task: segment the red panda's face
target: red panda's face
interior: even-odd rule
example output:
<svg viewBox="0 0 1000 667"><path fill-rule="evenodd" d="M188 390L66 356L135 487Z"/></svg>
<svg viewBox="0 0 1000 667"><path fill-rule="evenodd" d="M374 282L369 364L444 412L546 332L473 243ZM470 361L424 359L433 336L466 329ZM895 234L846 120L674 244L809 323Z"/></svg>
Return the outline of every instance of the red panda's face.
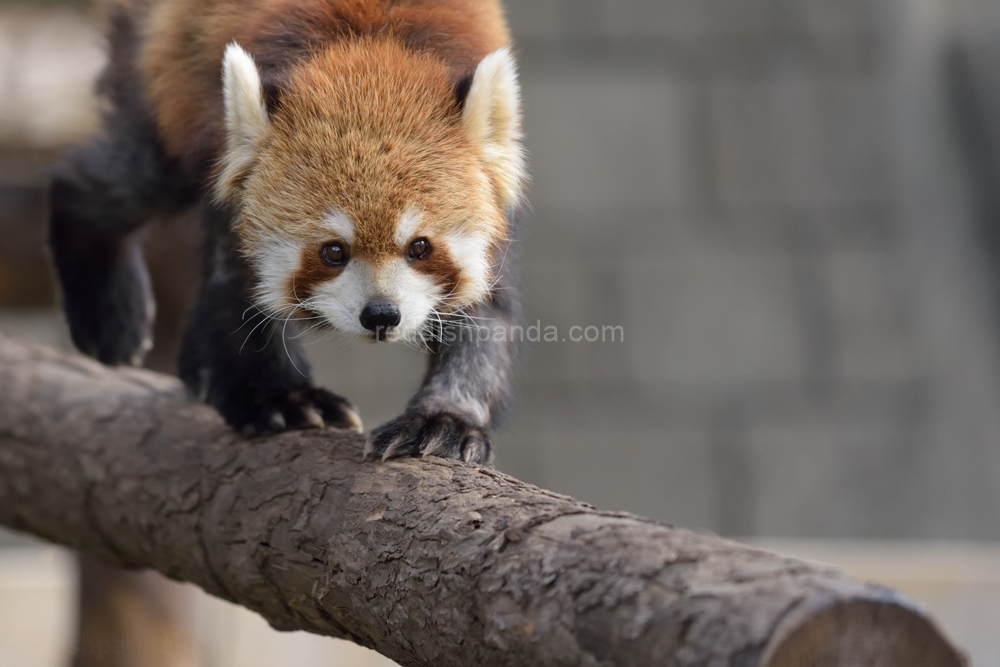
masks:
<svg viewBox="0 0 1000 667"><path fill-rule="evenodd" d="M249 57L237 47L229 47L225 66L229 149L219 184L220 195L235 202L241 212L237 228L244 252L256 274L258 306L275 315L319 318L342 332L389 340L412 336L429 324L489 297L507 230L507 209L516 203L523 174L517 115L517 89L509 54L503 51L488 57L478 69L464 107L456 100L454 82L444 66L431 57L410 54L388 42L365 42L328 51L297 70L274 116L267 118Z"/></svg>

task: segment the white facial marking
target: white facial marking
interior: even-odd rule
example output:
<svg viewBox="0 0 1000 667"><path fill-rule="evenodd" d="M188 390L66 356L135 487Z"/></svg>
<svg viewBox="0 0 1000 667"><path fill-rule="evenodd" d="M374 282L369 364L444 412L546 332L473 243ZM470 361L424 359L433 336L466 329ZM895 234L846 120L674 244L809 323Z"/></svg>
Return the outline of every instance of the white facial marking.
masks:
<svg viewBox="0 0 1000 667"><path fill-rule="evenodd" d="M460 302L451 305L460 306L484 298L490 287L491 271L489 252L490 241L486 234L464 233L455 232L444 237L444 241L464 277L462 294L451 295Z"/></svg>
<svg viewBox="0 0 1000 667"><path fill-rule="evenodd" d="M396 340L402 336L416 333L425 323L431 312L442 295L442 290L430 277L418 272L404 259L396 259L378 276L377 283L379 292L385 295L399 307L401 315L401 321L395 332L390 332L388 340Z"/></svg>
<svg viewBox="0 0 1000 667"><path fill-rule="evenodd" d="M401 247L405 247L416 235L423 218L422 212L410 206L402 215L400 219L396 230L395 239L396 243Z"/></svg>
<svg viewBox="0 0 1000 667"><path fill-rule="evenodd" d="M311 309L324 316L337 330L362 336L370 334L360 323L360 314L369 302L377 298L387 299L398 306L401 316L400 324L388 333L387 340L392 341L405 337L415 336L424 325L442 294L441 290L431 278L416 271L403 258L399 258L377 268L366 260L352 260L338 277L315 287L311 301Z"/></svg>
<svg viewBox="0 0 1000 667"><path fill-rule="evenodd" d="M349 245L353 243L355 227L353 221L342 211L338 209L333 209L324 219L324 225L332 232Z"/></svg>
<svg viewBox="0 0 1000 667"><path fill-rule="evenodd" d="M286 313L295 305L290 299L288 292L288 285L299 265L302 253L302 247L299 243L279 237L267 237L256 245L255 258L255 267L258 275L257 300L260 305L274 314Z"/></svg>
<svg viewBox="0 0 1000 667"><path fill-rule="evenodd" d="M360 260L351 260L341 274L336 278L318 285L314 288L312 302L314 311L325 317L334 328L340 331L364 336L365 332L359 321L360 313L368 302L370 290L366 288L371 281L371 264Z"/></svg>

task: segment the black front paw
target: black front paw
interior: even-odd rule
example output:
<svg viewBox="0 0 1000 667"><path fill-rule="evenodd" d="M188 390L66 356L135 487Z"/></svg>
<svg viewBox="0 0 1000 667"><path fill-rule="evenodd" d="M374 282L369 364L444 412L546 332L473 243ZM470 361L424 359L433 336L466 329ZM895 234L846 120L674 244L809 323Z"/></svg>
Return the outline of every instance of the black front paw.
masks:
<svg viewBox="0 0 1000 667"><path fill-rule="evenodd" d="M453 415L440 413L430 415L407 413L375 429L367 440L365 451L365 458L386 460L390 458L409 456L435 456L460 460L481 465L493 465L492 445L485 429L473 425Z"/></svg>
<svg viewBox="0 0 1000 667"><path fill-rule="evenodd" d="M231 396L227 400L216 403L210 400L233 428L247 436L261 435L289 430L332 427L362 432L363 427L357 412L347 400L323 389L311 387L303 387L263 397Z"/></svg>

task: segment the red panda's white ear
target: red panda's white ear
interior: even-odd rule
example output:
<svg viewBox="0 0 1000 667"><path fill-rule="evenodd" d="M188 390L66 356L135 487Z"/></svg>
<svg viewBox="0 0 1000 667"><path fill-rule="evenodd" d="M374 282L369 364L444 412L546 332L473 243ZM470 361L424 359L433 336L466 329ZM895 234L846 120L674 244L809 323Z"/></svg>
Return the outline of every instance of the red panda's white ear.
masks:
<svg viewBox="0 0 1000 667"><path fill-rule="evenodd" d="M251 56L234 41L227 46L223 61L223 90L227 136L226 150L222 160L222 170L216 188L216 196L222 200L233 199L238 192L240 183L257 157L259 146L269 130L269 120L263 97L260 75Z"/></svg>
<svg viewBox="0 0 1000 667"><path fill-rule="evenodd" d="M521 197L526 171L525 157L522 145L520 88L517 77L516 66L509 48L503 48L489 55L481 61L476 70L464 104L463 122L470 136L482 146L487 167L497 180L504 207L514 207Z"/></svg>

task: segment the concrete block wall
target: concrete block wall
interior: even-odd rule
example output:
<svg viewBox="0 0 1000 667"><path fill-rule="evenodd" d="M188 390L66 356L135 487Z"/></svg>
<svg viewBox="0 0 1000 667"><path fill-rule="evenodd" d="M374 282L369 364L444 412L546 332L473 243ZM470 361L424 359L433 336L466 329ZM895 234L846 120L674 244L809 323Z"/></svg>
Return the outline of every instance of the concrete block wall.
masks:
<svg viewBox="0 0 1000 667"><path fill-rule="evenodd" d="M906 110L924 96L943 107L945 92L932 56L922 66L907 55L917 48L940 54L951 21L944 1L932 12L892 0L718 2L670 0L508 0L509 14L519 49L533 177L532 216L523 248L528 321L559 326L622 325L625 343L539 343L526 345L512 430L498 437L501 469L606 506L735 534L988 538L1000 536L1000 338L990 303L995 296L971 225L959 156L952 147L947 115L920 118ZM923 251L936 238L953 238L954 253ZM915 141L928 159L918 174L909 158ZM953 296L966 302L960 313L938 312ZM961 371L959 358L978 358L978 372ZM956 316L945 332L934 321Z"/></svg>

